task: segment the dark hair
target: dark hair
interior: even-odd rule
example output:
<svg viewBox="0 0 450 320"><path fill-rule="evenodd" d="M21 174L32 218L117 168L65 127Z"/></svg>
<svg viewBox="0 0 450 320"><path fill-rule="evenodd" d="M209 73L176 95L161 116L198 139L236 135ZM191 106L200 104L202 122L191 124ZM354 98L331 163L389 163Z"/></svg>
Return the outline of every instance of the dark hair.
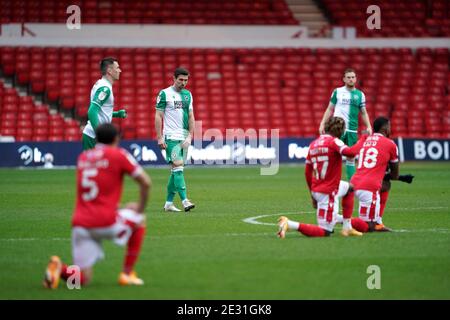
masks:
<svg viewBox="0 0 450 320"><path fill-rule="evenodd" d="M347 68L346 70L345 68L344 75L343 74L344 78L347 73L351 73L351 72L355 73L356 76L356 74L355 70L351 68Z"/></svg>
<svg viewBox="0 0 450 320"><path fill-rule="evenodd" d="M100 63L100 68L102 75L106 75L106 72L109 66L115 64L113 63L119 61L115 58L111 57L105 57L107 58L103 58Z"/></svg>
<svg viewBox="0 0 450 320"><path fill-rule="evenodd" d="M330 117L325 124L325 129L324 127L325 132L331 134L331 135L339 138L341 137L345 130L345 120L339 117Z"/></svg>
<svg viewBox="0 0 450 320"><path fill-rule="evenodd" d="M375 119L373 123L373 128L374 132L378 133L389 124L389 119L388 119L384 117L379 117Z"/></svg>
<svg viewBox="0 0 450 320"><path fill-rule="evenodd" d="M113 143L118 135L119 135L119 132L116 126L110 123L106 123L98 126L95 132L96 132L96 138L97 142L109 145Z"/></svg>
<svg viewBox="0 0 450 320"><path fill-rule="evenodd" d="M189 71L187 69L180 67L179 67L175 69L174 74L175 79L179 78L178 77L178 76L183 75L189 76Z"/></svg>

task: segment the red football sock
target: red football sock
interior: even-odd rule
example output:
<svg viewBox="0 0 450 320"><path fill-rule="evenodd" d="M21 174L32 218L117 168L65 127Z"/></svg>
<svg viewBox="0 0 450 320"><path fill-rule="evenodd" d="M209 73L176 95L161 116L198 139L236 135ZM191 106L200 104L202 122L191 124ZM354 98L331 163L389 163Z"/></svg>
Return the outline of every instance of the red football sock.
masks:
<svg viewBox="0 0 450 320"><path fill-rule="evenodd" d="M61 277L63 280L67 280L72 274L67 270L68 266L65 264L62 265L61 273ZM85 284L86 279L83 272L81 270L80 273L80 283L81 285Z"/></svg>
<svg viewBox="0 0 450 320"><path fill-rule="evenodd" d="M139 227L134 230L128 242L127 252L125 258L123 271L128 274L133 271L134 266L137 260L145 234L145 227Z"/></svg>
<svg viewBox="0 0 450 320"><path fill-rule="evenodd" d="M381 218L383 215L387 200L389 195L389 191L385 191L380 193L380 212L379 214Z"/></svg>
<svg viewBox="0 0 450 320"><path fill-rule="evenodd" d="M351 221L352 227L356 230L360 232L361 232L365 233L369 231L369 227L367 223L368 222L366 222L360 218L352 218Z"/></svg>
<svg viewBox="0 0 450 320"><path fill-rule="evenodd" d="M299 226L298 231L305 235L309 237L325 237L327 234L325 230L315 225L300 223Z"/></svg>
<svg viewBox="0 0 450 320"><path fill-rule="evenodd" d="M61 274L61 278L65 280L66 280L70 277L71 273L68 273L67 269L67 265L66 264L62 264Z"/></svg>
<svg viewBox="0 0 450 320"><path fill-rule="evenodd" d="M346 219L350 219L352 216L354 205L354 192L352 191L345 195L342 200L343 212L343 218Z"/></svg>

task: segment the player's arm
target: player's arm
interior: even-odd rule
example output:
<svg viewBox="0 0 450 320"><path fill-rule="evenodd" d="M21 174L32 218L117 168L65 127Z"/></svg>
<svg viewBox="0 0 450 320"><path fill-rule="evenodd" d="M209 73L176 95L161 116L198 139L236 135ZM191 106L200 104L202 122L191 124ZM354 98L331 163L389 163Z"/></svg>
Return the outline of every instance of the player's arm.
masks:
<svg viewBox="0 0 450 320"><path fill-rule="evenodd" d="M335 107L335 106L337 103L337 90L335 89L332 94L330 98L329 104L324 114L319 127L319 132L320 134L324 134L325 132L325 124L329 118L333 115Z"/></svg>
<svg viewBox="0 0 450 320"><path fill-rule="evenodd" d="M317 202L313 197L311 193L312 180L313 170L313 166L310 160L307 158L305 165L305 179L310 192L312 203L313 208L317 209Z"/></svg>
<svg viewBox="0 0 450 320"><path fill-rule="evenodd" d="M369 135L373 134L372 133L372 128L370 122L369 116L365 107L361 108L361 115L363 122L366 127L366 131L367 130Z"/></svg>
<svg viewBox="0 0 450 320"><path fill-rule="evenodd" d="M115 118L125 118L127 117L127 113L125 109L120 109L122 110L114 111L112 115L114 119Z"/></svg>
<svg viewBox="0 0 450 320"><path fill-rule="evenodd" d="M361 94L361 101L360 106L361 116L364 124L369 135L370 135L373 133L369 117L366 107L366 100L365 95L362 91Z"/></svg>
<svg viewBox="0 0 450 320"><path fill-rule="evenodd" d="M391 162L389 163L390 173L390 179L393 180L398 180L399 178L399 165L398 161L396 162Z"/></svg>
<svg viewBox="0 0 450 320"><path fill-rule="evenodd" d="M188 148L192 141L192 139L195 127L195 119L193 111L192 110L189 112L188 125L188 129L189 133L182 145L183 148Z"/></svg>
<svg viewBox="0 0 450 320"><path fill-rule="evenodd" d="M307 185L310 191L311 189L312 181L313 167L311 162L307 161L305 165L305 170L304 175L305 173L305 178Z"/></svg>
<svg viewBox="0 0 450 320"><path fill-rule="evenodd" d="M347 157L355 157L360 151L362 147L368 136L363 134L356 144L351 147L348 146L344 144L344 145L345 146L341 147L340 152L341 154Z"/></svg>
<svg viewBox="0 0 450 320"><path fill-rule="evenodd" d="M139 194L139 199L137 211L139 213L143 213L145 209L149 196L150 191L152 185L151 180L147 173L141 168L140 172L132 177L136 181L139 186L140 191Z"/></svg>
<svg viewBox="0 0 450 320"><path fill-rule="evenodd" d="M157 99L156 103L155 124L155 130L157 135L158 145L161 149L166 149L166 146L163 135L162 130L163 127L164 113L166 106L166 99L165 92L161 91L158 96Z"/></svg>
<svg viewBox="0 0 450 320"><path fill-rule="evenodd" d="M134 157L124 149L119 149L119 152L117 160L122 171L124 173L132 177L136 181L139 186L140 192L139 201L136 209L135 210L139 213L143 213L145 209L148 200L149 194L151 187L151 179L143 169L138 163Z"/></svg>
<svg viewBox="0 0 450 320"><path fill-rule="evenodd" d="M335 106L336 105L331 102L330 102L324 114L319 127L319 132L320 134L324 134L325 132L325 124L329 118L333 115Z"/></svg>
<svg viewBox="0 0 450 320"><path fill-rule="evenodd" d="M111 93L110 89L106 86L98 88L94 95L94 97L91 101L90 104L88 111L88 120L90 121L91 125L95 131L99 124L98 115L101 109L101 108L108 99Z"/></svg>

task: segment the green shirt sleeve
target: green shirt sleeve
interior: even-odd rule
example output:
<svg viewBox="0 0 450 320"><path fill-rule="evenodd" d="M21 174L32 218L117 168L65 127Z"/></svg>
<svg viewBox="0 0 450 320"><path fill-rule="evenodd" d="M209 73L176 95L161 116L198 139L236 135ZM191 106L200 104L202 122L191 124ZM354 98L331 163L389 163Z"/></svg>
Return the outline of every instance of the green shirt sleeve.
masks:
<svg viewBox="0 0 450 320"><path fill-rule="evenodd" d="M156 102L156 109L159 110L164 111L166 107L166 95L164 91L161 91L158 96Z"/></svg>
<svg viewBox="0 0 450 320"><path fill-rule="evenodd" d="M88 120L90 121L91 125L95 131L98 126L99 123L98 118L98 114L100 110L100 106L99 106L95 103L92 101L88 110Z"/></svg>
<svg viewBox="0 0 450 320"><path fill-rule="evenodd" d="M360 108L365 108L366 106L366 101L365 96L363 92L361 92L361 99Z"/></svg>
<svg viewBox="0 0 450 320"><path fill-rule="evenodd" d="M96 92L95 93L93 100L92 99L91 104L93 103L99 106L100 107L102 107L104 103L108 100L111 94L111 90L107 86L103 86L103 87L98 88Z"/></svg>
<svg viewBox="0 0 450 320"><path fill-rule="evenodd" d="M331 104L336 105L337 101L337 90L335 89L332 94L331 98L330 99L330 103L333 103Z"/></svg>

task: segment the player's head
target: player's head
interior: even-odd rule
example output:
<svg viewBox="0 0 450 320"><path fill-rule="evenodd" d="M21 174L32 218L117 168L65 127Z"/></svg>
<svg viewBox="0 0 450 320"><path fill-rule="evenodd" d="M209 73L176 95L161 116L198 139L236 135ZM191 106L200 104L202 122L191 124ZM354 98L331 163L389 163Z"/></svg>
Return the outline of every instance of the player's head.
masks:
<svg viewBox="0 0 450 320"><path fill-rule="evenodd" d="M387 137L389 137L391 132L390 123L389 119L388 119L384 117L379 117L375 119L373 123L373 129L375 133L380 133Z"/></svg>
<svg viewBox="0 0 450 320"><path fill-rule="evenodd" d="M121 70L119 66L118 60L112 57L107 57L103 59L102 59L100 63L100 69L103 76L108 76L113 80L119 80L120 76Z"/></svg>
<svg viewBox="0 0 450 320"><path fill-rule="evenodd" d="M98 143L109 145L117 146L119 143L120 138L118 128L117 130L116 126L110 123L106 123L98 126L96 130L96 139Z"/></svg>
<svg viewBox="0 0 450 320"><path fill-rule="evenodd" d="M180 67L174 70L174 85L177 90L180 90L186 87L188 80L189 76L189 72L187 69Z"/></svg>
<svg viewBox="0 0 450 320"><path fill-rule="evenodd" d="M356 82L356 74L353 68L348 68L344 71L343 78L343 82L345 83L347 87L351 87L352 88L355 86Z"/></svg>
<svg viewBox="0 0 450 320"><path fill-rule="evenodd" d="M325 127L324 129L326 133L338 138L340 138L343 134L345 130L345 120L339 117L332 117L328 119L329 120L325 123Z"/></svg>

